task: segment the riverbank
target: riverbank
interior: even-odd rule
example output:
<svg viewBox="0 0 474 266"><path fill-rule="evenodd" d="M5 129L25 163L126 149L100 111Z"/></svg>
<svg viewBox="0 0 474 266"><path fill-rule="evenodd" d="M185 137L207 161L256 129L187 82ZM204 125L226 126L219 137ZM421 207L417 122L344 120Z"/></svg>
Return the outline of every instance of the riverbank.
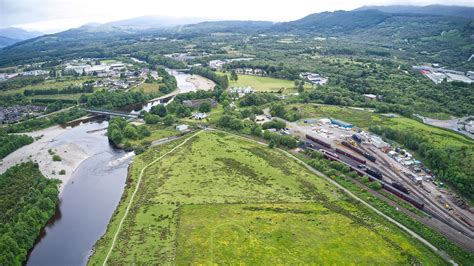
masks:
<svg viewBox="0 0 474 266"><path fill-rule="evenodd" d="M61 194L65 186L70 180L73 174L82 162L91 156L83 149L78 145L74 143L60 143L57 145L53 145L56 140L62 135L69 131L72 128L63 128L59 126L54 126L45 129L24 134L35 138L34 142L19 149L5 157L2 164L0 166L0 173L4 172L9 168L17 164L28 161L32 161L38 163L41 172L48 178L55 178L61 180L62 182L59 189ZM53 154L58 155L61 161L53 161Z"/></svg>
<svg viewBox="0 0 474 266"><path fill-rule="evenodd" d="M206 78L202 77L198 75L192 75L186 79L186 81L193 84L197 89L198 90L212 90L216 85L214 82Z"/></svg>

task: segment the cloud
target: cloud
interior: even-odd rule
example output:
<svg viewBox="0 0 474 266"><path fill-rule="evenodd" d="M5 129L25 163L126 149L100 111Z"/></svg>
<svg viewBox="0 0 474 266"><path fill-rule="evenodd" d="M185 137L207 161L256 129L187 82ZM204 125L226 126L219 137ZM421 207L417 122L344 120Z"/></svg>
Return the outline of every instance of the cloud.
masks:
<svg viewBox="0 0 474 266"><path fill-rule="evenodd" d="M314 12L341 10L350 10L365 5L415 4L420 5L425 5L434 3L464 5L474 6L473 0L455 0L451 1L433 0L357 0L353 1L341 0L324 0L261 1L253 0L221 1L215 0L132 0L4 0L0 0L0 27L18 26L36 30L55 31L78 26L90 22L96 22L100 23L147 15L164 15L178 17L201 17L225 19L244 19L282 21L297 19Z"/></svg>

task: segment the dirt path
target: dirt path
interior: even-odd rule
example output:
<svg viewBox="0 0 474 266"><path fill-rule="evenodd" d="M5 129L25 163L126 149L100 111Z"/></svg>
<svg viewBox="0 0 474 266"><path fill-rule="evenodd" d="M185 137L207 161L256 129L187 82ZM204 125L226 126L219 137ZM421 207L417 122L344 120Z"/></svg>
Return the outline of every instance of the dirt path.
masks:
<svg viewBox="0 0 474 266"><path fill-rule="evenodd" d="M425 239L402 224L390 217L386 215L368 203L363 200L341 185L321 172L313 168L298 158L286 151L282 149L276 148L287 156L293 159L305 167L310 171L315 174L321 176L338 188L370 209L387 220L391 222L427 246L447 261L454 265L458 264L453 260L447 254L440 250ZM215 129L214 130L228 133L229 134L266 146L268 144L253 139L238 135L228 132Z"/></svg>
<svg viewBox="0 0 474 266"><path fill-rule="evenodd" d="M115 234L114 235L111 246L104 260L103 265L107 265L106 264L111 254L119 234L125 220L128 214L132 204L135 196L138 190L144 173L147 168L160 160L185 144L191 139L202 132L204 131L198 131L198 132L194 134L172 149L148 164L141 170L135 189L132 194L131 197L124 214L121 220L120 221L118 228Z"/></svg>

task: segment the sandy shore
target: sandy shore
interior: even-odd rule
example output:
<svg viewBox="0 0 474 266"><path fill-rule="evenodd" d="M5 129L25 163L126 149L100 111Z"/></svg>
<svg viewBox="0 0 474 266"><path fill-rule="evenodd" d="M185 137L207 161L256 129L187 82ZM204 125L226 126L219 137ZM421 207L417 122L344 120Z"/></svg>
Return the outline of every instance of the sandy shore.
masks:
<svg viewBox="0 0 474 266"><path fill-rule="evenodd" d="M192 75L186 79L186 81L191 83L199 90L212 90L215 86L216 84L212 81L206 78L196 75Z"/></svg>
<svg viewBox="0 0 474 266"><path fill-rule="evenodd" d="M0 173L4 172L10 167L16 164L30 160L38 163L41 171L45 177L59 179L63 182L60 187L60 193L69 181L72 175L79 165L90 156L82 149L77 145L72 143L68 143L52 148L48 147L57 137L70 130L55 126L42 130L25 134L34 138L42 136L40 139L34 141L32 144L25 146L10 154L2 160L3 162L0 166ZM62 161L53 161L49 149L61 157ZM60 176L59 172L65 169L65 174Z"/></svg>

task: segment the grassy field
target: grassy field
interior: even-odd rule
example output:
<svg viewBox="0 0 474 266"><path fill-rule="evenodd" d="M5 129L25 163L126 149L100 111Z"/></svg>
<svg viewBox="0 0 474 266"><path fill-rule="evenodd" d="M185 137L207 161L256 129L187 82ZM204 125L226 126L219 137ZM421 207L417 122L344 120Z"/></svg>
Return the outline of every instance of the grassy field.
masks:
<svg viewBox="0 0 474 266"><path fill-rule="evenodd" d="M268 77L264 77L248 75L238 75L238 81L229 81L229 87L244 87L249 86L253 88L254 90L259 91L265 92L272 91L278 91L282 88L284 88L284 92L291 93L296 92L295 87L294 81L274 78ZM305 89L308 89L312 87L309 83L305 83Z"/></svg>
<svg viewBox="0 0 474 266"><path fill-rule="evenodd" d="M130 178L120 204L109 225L107 232L96 245L94 254L89 261L89 265L101 265L110 248L112 239L122 218L141 171L146 165L151 164L143 173L142 180L107 264L185 264L240 263L293 264L326 262L343 264L352 261L368 264L392 263L397 264L410 264L419 262L425 264L444 264L442 260L427 248L387 222L348 198L322 178L316 176L280 152L225 133L203 132L159 161L149 164L183 140L150 149L135 158L130 171Z"/></svg>
<svg viewBox="0 0 474 266"><path fill-rule="evenodd" d="M23 94L24 90L28 89L29 90L53 89L62 89L67 87L70 85L77 85L81 86L85 81L96 80L99 78L89 77L78 77L77 79L71 78L72 79L60 80L45 80L44 82L37 84L33 85L29 85L19 89L11 90L0 91L0 95L9 95L18 93ZM40 95L46 97L44 98L51 96L49 95Z"/></svg>
<svg viewBox="0 0 474 266"><path fill-rule="evenodd" d="M123 142L130 142L131 145L137 145L143 142L150 142L161 139L173 136L179 135L180 133L179 131L175 130L175 127L171 126L168 127L161 125L144 124L143 126L144 126L150 131L151 135L143 138L144 139L136 140L124 138Z"/></svg>
<svg viewBox="0 0 474 266"><path fill-rule="evenodd" d="M388 125L390 122L390 118L382 115L371 112L355 110L350 108L334 106L319 105L309 104L292 104L287 106L287 110L293 109L297 109L299 113L301 113L303 118L326 118L330 117L351 123L361 128L367 128L372 125L378 124L379 125Z"/></svg>
<svg viewBox="0 0 474 266"><path fill-rule="evenodd" d="M142 83L142 84L134 88L133 87L133 91L142 91L145 93L158 93L159 91L159 84L157 83Z"/></svg>

